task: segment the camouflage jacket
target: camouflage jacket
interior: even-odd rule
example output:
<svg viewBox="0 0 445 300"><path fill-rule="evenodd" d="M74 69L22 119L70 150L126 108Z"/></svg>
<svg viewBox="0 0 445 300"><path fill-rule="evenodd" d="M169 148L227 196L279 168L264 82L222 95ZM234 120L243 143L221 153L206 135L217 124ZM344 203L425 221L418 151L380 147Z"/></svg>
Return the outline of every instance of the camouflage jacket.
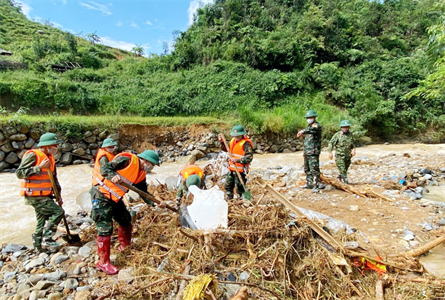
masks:
<svg viewBox="0 0 445 300"><path fill-rule="evenodd" d="M303 134L305 135L304 140L304 154L307 155L319 155L321 150L322 131L322 127L319 123L315 121L314 123L310 124L307 128L303 130Z"/></svg>
<svg viewBox="0 0 445 300"><path fill-rule="evenodd" d="M355 143L353 135L349 130L348 133L343 133L342 131L338 131L340 132L335 133L329 143L328 150L330 152L334 150L335 150L337 156L351 157L351 150L355 148Z"/></svg>
<svg viewBox="0 0 445 300"><path fill-rule="evenodd" d="M251 144L247 142L243 144L244 156L240 159L237 160L238 163L245 164L250 164L252 161L254 152ZM225 152L230 152L226 148L224 144L225 143L221 143L221 150Z"/></svg>

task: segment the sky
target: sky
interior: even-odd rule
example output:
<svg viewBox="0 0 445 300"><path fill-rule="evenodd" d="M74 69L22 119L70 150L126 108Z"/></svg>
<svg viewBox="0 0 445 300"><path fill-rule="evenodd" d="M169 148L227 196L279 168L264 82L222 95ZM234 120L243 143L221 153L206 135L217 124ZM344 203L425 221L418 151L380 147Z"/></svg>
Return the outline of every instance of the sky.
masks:
<svg viewBox="0 0 445 300"><path fill-rule="evenodd" d="M193 16L197 8L213 1L214 0L122 0L118 1L110 0L97 0L93 1L85 0L80 1L66 0L18 0L22 7L22 11L28 19L40 22L50 22L56 27L74 34L83 34L96 33L102 40L102 44L126 50L130 50L137 45L144 48L145 55L152 53L160 54L164 53L165 43L169 46L169 51L173 49L173 31L178 30L182 32L187 30L193 22Z"/></svg>

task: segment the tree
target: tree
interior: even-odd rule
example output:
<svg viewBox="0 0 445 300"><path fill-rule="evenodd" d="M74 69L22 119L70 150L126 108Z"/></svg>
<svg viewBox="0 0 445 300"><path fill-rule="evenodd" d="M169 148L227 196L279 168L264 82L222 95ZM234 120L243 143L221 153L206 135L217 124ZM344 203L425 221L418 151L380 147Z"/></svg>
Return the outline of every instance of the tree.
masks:
<svg viewBox="0 0 445 300"><path fill-rule="evenodd" d="M136 44L136 46L132 48L132 50L131 51L135 53L135 56L143 56L145 53L143 48L142 45L138 44Z"/></svg>
<svg viewBox="0 0 445 300"><path fill-rule="evenodd" d="M94 33L90 33L86 35L87 39L93 44L102 42L101 41L101 39L96 33L97 31L94 32Z"/></svg>

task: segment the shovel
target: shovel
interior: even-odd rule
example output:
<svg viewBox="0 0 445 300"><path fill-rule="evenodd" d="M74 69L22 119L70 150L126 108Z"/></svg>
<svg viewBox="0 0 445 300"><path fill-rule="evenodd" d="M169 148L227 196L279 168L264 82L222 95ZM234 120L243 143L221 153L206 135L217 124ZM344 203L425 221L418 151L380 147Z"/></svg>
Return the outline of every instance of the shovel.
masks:
<svg viewBox="0 0 445 300"><path fill-rule="evenodd" d="M185 227L189 227L193 229L197 229L191 218L188 212L187 207L183 206L182 205L180 209L179 210L175 208L168 205L166 205L166 208L178 214L180 223ZM158 204L162 202L157 199L151 194L143 191L131 185L124 182L123 182L118 185L120 185L135 192L141 196L154 202Z"/></svg>
<svg viewBox="0 0 445 300"><path fill-rule="evenodd" d="M64 223L67 234L67 236L62 236L62 239L66 237L68 242L72 244L77 243L81 241L79 236L80 235L76 234L71 235L69 229L67 221L65 216L65 212L64 210L63 217ZM54 178L52 172L50 168L47 169L47 170L52 186L54 194L56 198L56 202L62 207L60 203L60 197L59 192L55 183Z"/></svg>
<svg viewBox="0 0 445 300"><path fill-rule="evenodd" d="M235 169L235 170L238 177L245 191L242 195L244 199L251 200L251 191L246 188L243 180L236 166ZM229 147L224 135L221 135L225 146L230 158L232 158L232 154Z"/></svg>

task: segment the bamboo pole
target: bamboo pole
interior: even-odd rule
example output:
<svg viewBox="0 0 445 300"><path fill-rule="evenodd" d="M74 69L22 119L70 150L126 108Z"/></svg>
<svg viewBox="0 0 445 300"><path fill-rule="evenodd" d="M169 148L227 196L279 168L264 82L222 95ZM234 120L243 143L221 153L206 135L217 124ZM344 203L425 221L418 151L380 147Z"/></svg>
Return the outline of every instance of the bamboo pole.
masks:
<svg viewBox="0 0 445 300"><path fill-rule="evenodd" d="M423 246L411 251L403 253L400 253L399 256L408 257L406 258L412 257L416 257L421 255L427 252L440 244L445 242L445 236L442 236L428 243Z"/></svg>

